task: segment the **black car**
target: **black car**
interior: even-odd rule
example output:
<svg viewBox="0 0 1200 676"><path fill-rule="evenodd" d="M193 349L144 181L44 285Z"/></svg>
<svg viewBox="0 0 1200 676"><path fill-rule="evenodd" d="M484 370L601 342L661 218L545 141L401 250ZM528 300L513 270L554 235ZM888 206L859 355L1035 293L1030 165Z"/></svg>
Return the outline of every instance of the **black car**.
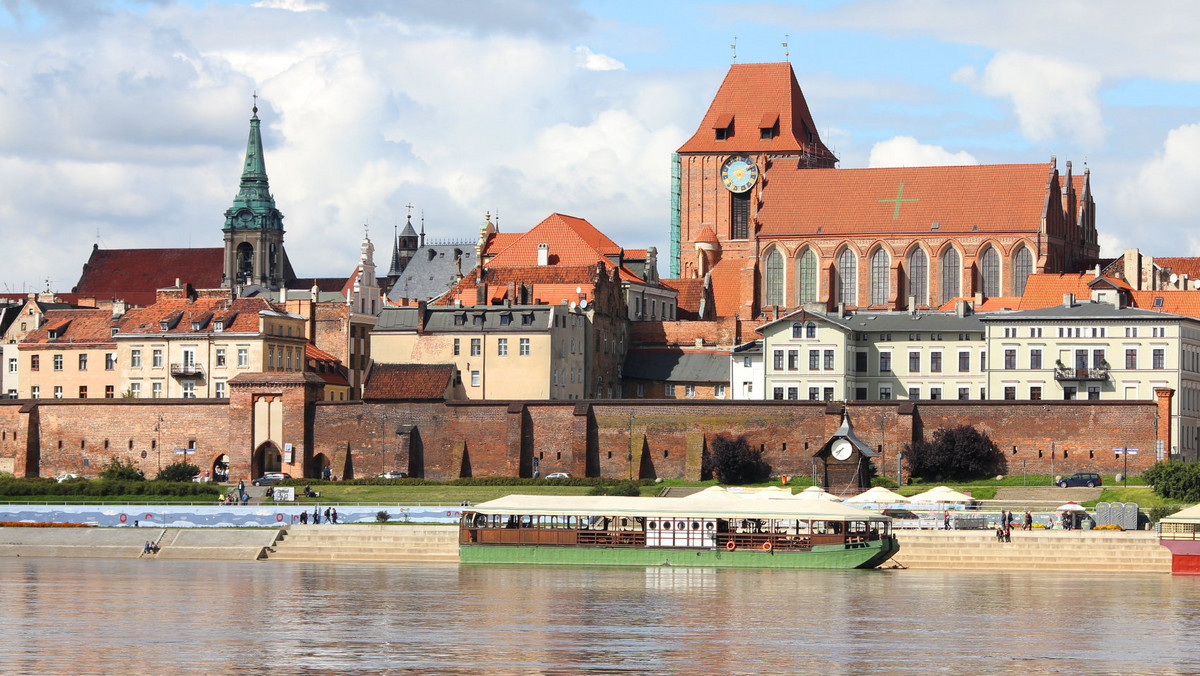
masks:
<svg viewBox="0 0 1200 676"><path fill-rule="evenodd" d="M1101 476L1096 473L1077 473L1059 480L1057 484L1060 488L1085 486L1089 488L1097 487L1102 485Z"/></svg>

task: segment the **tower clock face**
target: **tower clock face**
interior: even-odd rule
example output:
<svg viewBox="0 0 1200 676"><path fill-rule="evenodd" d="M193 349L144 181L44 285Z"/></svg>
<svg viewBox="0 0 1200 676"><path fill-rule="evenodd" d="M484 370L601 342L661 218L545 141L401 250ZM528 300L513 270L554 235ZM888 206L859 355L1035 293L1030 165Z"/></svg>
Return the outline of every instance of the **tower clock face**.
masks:
<svg viewBox="0 0 1200 676"><path fill-rule="evenodd" d="M759 171L757 165L748 155L734 155L727 159L721 167L721 180L729 192L742 193L751 189L757 181Z"/></svg>
<svg viewBox="0 0 1200 676"><path fill-rule="evenodd" d="M831 453L834 458L840 461L846 460L851 456L853 448L852 444L846 439L841 439L833 443L831 449Z"/></svg>

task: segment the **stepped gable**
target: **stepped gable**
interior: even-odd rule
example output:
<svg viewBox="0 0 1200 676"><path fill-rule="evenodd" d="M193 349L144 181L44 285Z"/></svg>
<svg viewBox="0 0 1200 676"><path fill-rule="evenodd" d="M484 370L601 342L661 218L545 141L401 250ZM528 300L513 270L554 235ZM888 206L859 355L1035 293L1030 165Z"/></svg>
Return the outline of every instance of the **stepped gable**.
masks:
<svg viewBox="0 0 1200 676"><path fill-rule="evenodd" d="M745 63L732 65L694 135L678 149L678 153L731 153L735 152L806 153L820 159L825 166L833 166L837 159L821 140L805 99L790 63ZM725 139L717 140L716 129L729 129ZM763 138L762 128L779 130L769 138Z"/></svg>
<svg viewBox="0 0 1200 676"><path fill-rule="evenodd" d="M224 262L224 250L220 248L118 249L100 249L95 246L72 293L79 296L100 299L120 299L131 305L149 305L155 302L157 289L174 286L177 279L199 288L216 288L221 286Z"/></svg>
<svg viewBox="0 0 1200 676"><path fill-rule="evenodd" d="M1033 164L853 169L803 169L779 168L778 164L768 172L765 201L758 214L760 236L785 237L799 236L896 235L956 235L967 233L1038 234L1047 205L1047 164Z"/></svg>
<svg viewBox="0 0 1200 676"><path fill-rule="evenodd" d="M362 399L409 400L444 400L453 383L457 370L454 364L402 364L374 363L370 368L363 389Z"/></svg>
<svg viewBox="0 0 1200 676"><path fill-rule="evenodd" d="M83 343L100 344L113 343L111 329L113 322L111 311L87 308L69 308L67 309L50 309L45 312L43 325L25 335L24 343L55 343L78 344Z"/></svg>

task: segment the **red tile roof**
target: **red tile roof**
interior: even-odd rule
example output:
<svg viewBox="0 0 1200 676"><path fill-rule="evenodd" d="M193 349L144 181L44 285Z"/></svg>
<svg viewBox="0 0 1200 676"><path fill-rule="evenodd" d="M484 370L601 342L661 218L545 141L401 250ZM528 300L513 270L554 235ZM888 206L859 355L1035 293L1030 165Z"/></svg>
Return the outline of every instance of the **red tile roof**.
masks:
<svg viewBox="0 0 1200 676"><path fill-rule="evenodd" d="M737 314L743 314L748 311L741 304L744 273L740 266L745 262L733 258L720 260L711 270L714 307L714 317L731 317Z"/></svg>
<svg viewBox="0 0 1200 676"><path fill-rule="evenodd" d="M695 134L678 149L679 153L709 153L805 151L832 162L837 160L820 139L803 94L789 63L744 63L732 65ZM779 134L769 139L761 138L760 125L776 117L779 123ZM716 140L715 129L728 127L732 121L733 134L724 140Z"/></svg>
<svg viewBox="0 0 1200 676"><path fill-rule="evenodd" d="M1023 310L1048 308L1062 304L1064 294L1069 293L1074 294L1077 299L1091 299L1091 290L1088 284L1096 278L1093 272L1082 273L1035 273L1028 276L1019 309Z"/></svg>
<svg viewBox="0 0 1200 676"><path fill-rule="evenodd" d="M678 319L696 319L699 315L701 302L704 298L704 280L700 278L692 278L688 279L660 279L661 284L678 291L677 302Z"/></svg>
<svg viewBox="0 0 1200 676"><path fill-rule="evenodd" d="M456 372L456 367L452 364L393 364L377 362L371 365L363 391L362 399L444 400Z"/></svg>
<svg viewBox="0 0 1200 676"><path fill-rule="evenodd" d="M80 296L105 300L115 298L136 305L148 305L154 302L156 289L174 286L177 279L196 288L216 288L221 286L224 268L224 248L133 249L118 249L106 250L94 248L79 280L72 291Z"/></svg>
<svg viewBox="0 0 1200 676"><path fill-rule="evenodd" d="M490 255L495 255L515 242L523 233L503 233L497 232L490 237L485 245L484 250L485 256Z"/></svg>
<svg viewBox="0 0 1200 676"><path fill-rule="evenodd" d="M146 307L129 310L119 321L120 333L145 334L159 334L164 333L181 334L194 332L192 325L193 321L201 321L199 332L207 333L214 331L214 324L218 321L223 322L223 331L233 333L258 333L260 329L258 313L265 310L278 311L269 301L259 296L233 299L201 298L191 302L183 299L166 299ZM159 323L165 320L173 320L177 315L179 320L164 331Z"/></svg>
<svg viewBox="0 0 1200 676"><path fill-rule="evenodd" d="M1171 273L1181 276L1186 275L1191 279L1196 279L1200 278L1200 258L1196 257L1154 257L1153 262L1161 268L1169 269Z"/></svg>
<svg viewBox="0 0 1200 676"><path fill-rule="evenodd" d="M621 248L614 242L584 219L553 213L528 231L519 235L516 239L492 258L487 264L493 267L517 267L537 265L539 243L549 244L550 265L586 265L601 259L606 255L619 253Z"/></svg>
<svg viewBox="0 0 1200 676"><path fill-rule="evenodd" d="M1194 290L1166 290L1152 291L1131 291L1135 306L1142 309L1158 311L1192 317L1200 317L1200 291ZM1155 259L1156 264L1159 259Z"/></svg>
<svg viewBox="0 0 1200 676"><path fill-rule="evenodd" d="M64 344L80 343L97 344L113 344L111 332L113 324L111 311L94 309L52 309L45 312L45 321L42 326L28 333L22 343ZM52 330L58 332L57 338L51 340L49 335Z"/></svg>
<svg viewBox="0 0 1200 676"><path fill-rule="evenodd" d="M488 288L488 304L509 300L516 304L520 299L509 295L509 283L515 284L514 296L522 284L533 284L532 301L544 304L559 304L562 300L577 301L580 297L574 290L581 287L584 295L590 299L596 278L596 265L577 266L539 266L515 268L485 268L484 278ZM456 299L467 305L477 305L478 268L477 267L434 304L439 305L452 305Z"/></svg>
<svg viewBox="0 0 1200 676"><path fill-rule="evenodd" d="M980 305L974 305L974 298L958 297L948 301L937 309L938 312L954 312L958 301L966 301L972 304L974 312L986 312L1006 310L1015 310L1020 309L1021 297L997 297L985 298L984 302Z"/></svg>
<svg viewBox="0 0 1200 676"><path fill-rule="evenodd" d="M1048 197L1046 187L1054 168L1047 164L845 169L795 169L778 163L766 173L764 204L758 215L761 236L860 235L936 234L981 232L1026 233L1033 235L1039 232Z"/></svg>
<svg viewBox="0 0 1200 676"><path fill-rule="evenodd" d="M305 345L306 370L316 375L330 385L349 387L349 382L346 376L346 369L339 359L310 343Z"/></svg>

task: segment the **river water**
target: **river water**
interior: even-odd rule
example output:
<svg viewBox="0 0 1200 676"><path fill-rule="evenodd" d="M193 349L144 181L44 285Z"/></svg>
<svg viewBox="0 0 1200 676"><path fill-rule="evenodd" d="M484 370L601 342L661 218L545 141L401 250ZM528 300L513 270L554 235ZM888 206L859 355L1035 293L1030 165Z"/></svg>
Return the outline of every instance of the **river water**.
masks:
<svg viewBox="0 0 1200 676"><path fill-rule="evenodd" d="M274 562L218 562L0 558L0 674L497 674L1184 674L1200 672L1200 579L1162 575L1106 576L1044 572L818 571L375 565Z"/></svg>

